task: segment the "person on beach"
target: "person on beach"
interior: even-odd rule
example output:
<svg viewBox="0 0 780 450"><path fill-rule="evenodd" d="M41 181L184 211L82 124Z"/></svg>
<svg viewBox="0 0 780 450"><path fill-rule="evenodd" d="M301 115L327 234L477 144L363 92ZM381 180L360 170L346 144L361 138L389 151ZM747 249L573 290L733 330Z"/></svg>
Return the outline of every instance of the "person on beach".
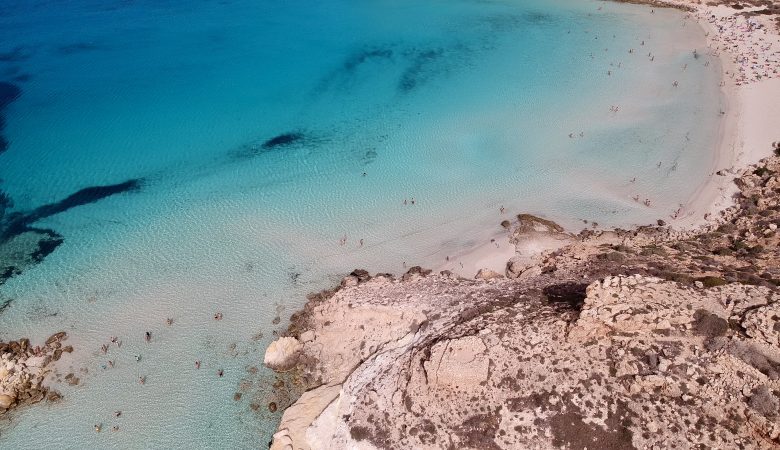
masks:
<svg viewBox="0 0 780 450"><path fill-rule="evenodd" d="M169 326L171 326L173 323L173 319L171 318L167 318L166 320L166 324Z"/></svg>
<svg viewBox="0 0 780 450"><path fill-rule="evenodd" d="M102 426L101 424L95 424L94 427L95 432L101 432Z"/></svg>
<svg viewBox="0 0 780 450"><path fill-rule="evenodd" d="M364 239L361 238L359 241L359 247L362 247L364 243Z"/></svg>
<svg viewBox="0 0 780 450"><path fill-rule="evenodd" d="M500 214L504 214L505 213L505 209L503 205L501 205L500 208Z"/></svg>
<svg viewBox="0 0 780 450"><path fill-rule="evenodd" d="M140 362L141 358L141 355L139 354L137 355L135 355L135 360L138 362Z"/></svg>
<svg viewBox="0 0 780 450"><path fill-rule="evenodd" d="M223 316L224 315L220 312L216 312L214 316L214 320L222 320Z"/></svg>
<svg viewBox="0 0 780 450"><path fill-rule="evenodd" d="M118 418L121 416L122 412L121 410L118 410L114 412L115 417Z"/></svg>
<svg viewBox="0 0 780 450"><path fill-rule="evenodd" d="M144 385L146 380L146 377L144 376L139 376L139 384Z"/></svg>
<svg viewBox="0 0 780 450"><path fill-rule="evenodd" d="M196 369L200 369L201 365L201 364L200 360L196 360L195 363L195 365Z"/></svg>
<svg viewBox="0 0 780 450"><path fill-rule="evenodd" d="M145 334L145 340L148 344L151 340L151 333L150 331L146 331Z"/></svg>
<svg viewBox="0 0 780 450"><path fill-rule="evenodd" d="M219 377L223 377L224 371L223 373L223 369L219 369L218 372L217 371Z"/></svg>

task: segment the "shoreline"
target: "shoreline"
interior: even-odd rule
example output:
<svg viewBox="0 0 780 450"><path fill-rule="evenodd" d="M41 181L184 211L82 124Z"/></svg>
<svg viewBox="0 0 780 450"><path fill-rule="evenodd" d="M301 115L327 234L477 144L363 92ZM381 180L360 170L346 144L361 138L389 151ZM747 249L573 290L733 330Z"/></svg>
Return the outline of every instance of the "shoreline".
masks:
<svg viewBox="0 0 780 450"><path fill-rule="evenodd" d="M355 270L339 287L314 297L292 318L289 331L267 348L264 363L290 378L281 395L297 388L300 398L285 411L271 450L298 448L556 448L688 448L700 444L708 448L775 448L780 445L779 392L771 390L780 376L780 200L780 155L766 158L739 177L739 201L720 220L718 230L682 234L665 227L647 227L603 233L582 233L567 246L539 261L531 276L458 278L447 272L435 274L416 266L399 278ZM532 232L563 233L559 225L523 214L514 235Z"/></svg>
<svg viewBox="0 0 780 450"><path fill-rule="evenodd" d="M763 78L757 81L745 82L733 77L741 70L735 61L750 52L749 46L755 42L738 41L736 50L723 48L728 38L725 31L718 30L717 22L735 16L737 11L722 5L712 6L697 4L693 6L682 0L663 1L649 0L615 0L620 3L679 9L683 12L685 21L693 21L704 32L708 55L717 57L720 65L722 86L720 90L723 101L723 114L718 129L719 136L713 150L710 174L701 183L681 209L681 215L675 219L659 214L659 219L665 221L674 231L687 232L716 225L718 219L727 209L735 204L733 195L739 191L733 181L736 176L751 165L772 154L772 143L780 137L771 135L772 125L780 123L780 104L771 100L780 98L780 78ZM480 269L487 269L503 274L507 263L515 254L505 247L509 240L500 232L493 235L491 241L456 254L450 261L435 268L434 271L449 270L463 277L473 278ZM537 253L517 252L517 256L527 260L539 257L546 250L555 250L555 245L545 245L539 240ZM776 50L780 52L780 33L765 33ZM765 31L772 26L771 20L763 20L761 31ZM497 251L493 238L502 245ZM533 248L535 244L528 244L525 249ZM576 234L580 230L566 230ZM549 218L558 221L558 217Z"/></svg>
<svg viewBox="0 0 780 450"><path fill-rule="evenodd" d="M265 365L294 374L303 395L285 411L271 449L342 447L390 448L396 443L412 447L531 448L545 442L547 447L665 448L701 445L712 448L776 448L780 443L780 426L777 417L780 394L766 387L780 376L780 240L780 149L773 134L780 120L779 35L770 18L739 15L756 9L707 6L676 0L664 2L638 0L626 2L680 8L704 30L708 53L720 59L724 109L708 177L697 187L679 218L659 217L658 226L635 226L628 230L585 229L576 236L547 220L522 213L489 242L457 254L436 273L415 266L399 278L356 270L336 288L311 297L303 309L292 316L288 332L266 350ZM769 371L743 350L750 349L769 362Z"/></svg>

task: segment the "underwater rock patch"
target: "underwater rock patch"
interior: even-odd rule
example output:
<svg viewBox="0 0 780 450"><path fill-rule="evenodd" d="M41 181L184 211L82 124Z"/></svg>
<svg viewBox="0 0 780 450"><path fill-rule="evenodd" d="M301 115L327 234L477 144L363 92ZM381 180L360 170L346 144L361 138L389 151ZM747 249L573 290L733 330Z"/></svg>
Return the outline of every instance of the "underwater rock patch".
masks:
<svg viewBox="0 0 780 450"><path fill-rule="evenodd" d="M56 53L63 55L71 55L80 53L93 51L102 49L102 47L98 45L91 42L80 42L76 43L60 46L56 48Z"/></svg>
<svg viewBox="0 0 780 450"><path fill-rule="evenodd" d="M22 92L19 87L11 83L0 81L0 154L7 150L9 146L9 141L1 134L5 126L5 119L3 113L3 111L9 104L18 99Z"/></svg>
<svg viewBox="0 0 780 450"><path fill-rule="evenodd" d="M25 270L41 262L64 242L63 236L53 230L37 228L30 226L35 222L78 206L96 202L107 197L121 193L137 191L142 185L142 179L133 179L117 184L84 188L58 202L41 206L29 212L18 211L7 214L13 204L11 198L4 192L0 191L0 285L4 284L7 280L20 274Z"/></svg>
<svg viewBox="0 0 780 450"><path fill-rule="evenodd" d="M346 71L351 72L358 68L361 65L371 60L382 59L390 59L393 55L393 49L373 49L371 50L363 50L348 57L344 62L343 66Z"/></svg>
<svg viewBox="0 0 780 450"><path fill-rule="evenodd" d="M0 111L6 107L20 96L22 91L19 87L14 84L2 81L0 81Z"/></svg>
<svg viewBox="0 0 780 450"><path fill-rule="evenodd" d="M22 46L18 46L13 49L8 51L0 52L0 61L5 62L17 62L25 60L30 57L31 53L26 47Z"/></svg>
<svg viewBox="0 0 780 450"><path fill-rule="evenodd" d="M288 146L293 144L298 143L304 139L304 134L296 132L292 132L288 133L281 134L265 141L262 145L262 149L270 149L283 146Z"/></svg>
<svg viewBox="0 0 780 450"><path fill-rule="evenodd" d="M412 64L403 72L399 81L398 89L403 93L407 93L413 90L428 78L433 70L433 65L437 63L443 56L445 52L441 49L430 50L420 51L413 55L412 60Z"/></svg>

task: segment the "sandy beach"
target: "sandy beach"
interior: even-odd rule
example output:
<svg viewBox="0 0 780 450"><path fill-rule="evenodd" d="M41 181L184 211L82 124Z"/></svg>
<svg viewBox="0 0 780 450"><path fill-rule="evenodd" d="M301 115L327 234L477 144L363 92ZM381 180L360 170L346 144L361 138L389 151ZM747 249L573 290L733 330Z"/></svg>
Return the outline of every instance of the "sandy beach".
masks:
<svg viewBox="0 0 780 450"><path fill-rule="evenodd" d="M772 144L780 139L780 135L773 133L780 121L780 34L772 22L772 16L758 15L748 17L739 14L762 9L758 7L736 10L724 5L711 6L685 1L673 1L668 4L694 8L693 12L685 12L683 24L694 23L702 28L707 39L707 54L719 57L722 73L721 91L724 99L718 143L713 150L710 176L701 183L691 198L677 212L658 211L658 218L677 230L689 230L713 224L719 214L734 203L732 197L738 190L733 180L745 168L772 154ZM507 260L515 255L506 235L500 232L488 242L454 256L436 270L449 270L461 276L471 278L482 268L504 273ZM518 256L527 258L558 247L553 243L540 241L535 244L528 243L518 250ZM646 6L647 14L653 14L654 6ZM497 222L504 219L497 215ZM580 230L570 229L574 234Z"/></svg>

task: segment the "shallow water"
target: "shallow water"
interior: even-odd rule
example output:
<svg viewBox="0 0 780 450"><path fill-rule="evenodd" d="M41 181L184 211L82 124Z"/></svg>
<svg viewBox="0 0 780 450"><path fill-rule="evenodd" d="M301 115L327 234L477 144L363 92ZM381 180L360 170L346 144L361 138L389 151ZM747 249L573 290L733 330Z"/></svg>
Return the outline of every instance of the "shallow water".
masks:
<svg viewBox="0 0 780 450"><path fill-rule="evenodd" d="M0 12L0 79L21 88L21 96L1 103L8 149L0 154L0 187L15 203L11 211L28 213L88 187L140 180L140 189L112 194L41 218L28 226L55 231L64 240L52 253L0 286L0 340L28 336L36 340L65 329L77 351L59 370L80 374L80 386L55 385L65 394L64 402L26 409L0 425L0 448L254 448L267 442L280 414L267 412L265 395L273 377L264 370L252 375L246 368L261 365L263 350L308 293L330 286L353 267L400 273L403 263L437 267L447 256L484 242L500 230L500 210L545 214L575 229L587 218L608 227L650 223L673 212L711 172L721 104L718 61L705 55L703 32L676 12L589 1L397 1L393 2L145 1L5 2ZM113 334L124 341L105 356L98 350ZM653 200L650 209L630 198L635 195ZM152 344L142 342L145 330L153 331ZM102 434L92 431L95 423L104 423ZM110 358L117 367L103 369Z"/></svg>

